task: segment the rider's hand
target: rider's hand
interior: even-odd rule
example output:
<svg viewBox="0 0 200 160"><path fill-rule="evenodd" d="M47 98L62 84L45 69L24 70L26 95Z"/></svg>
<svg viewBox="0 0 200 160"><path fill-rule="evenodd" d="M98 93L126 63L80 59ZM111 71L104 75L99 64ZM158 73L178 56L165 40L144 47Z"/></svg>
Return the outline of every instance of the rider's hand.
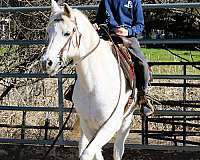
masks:
<svg viewBox="0 0 200 160"><path fill-rule="evenodd" d="M128 30L123 27L118 27L120 28L116 28L114 31L116 35L123 36L128 36Z"/></svg>
<svg viewBox="0 0 200 160"><path fill-rule="evenodd" d="M97 23L94 23L93 26L95 30L100 30L100 28Z"/></svg>

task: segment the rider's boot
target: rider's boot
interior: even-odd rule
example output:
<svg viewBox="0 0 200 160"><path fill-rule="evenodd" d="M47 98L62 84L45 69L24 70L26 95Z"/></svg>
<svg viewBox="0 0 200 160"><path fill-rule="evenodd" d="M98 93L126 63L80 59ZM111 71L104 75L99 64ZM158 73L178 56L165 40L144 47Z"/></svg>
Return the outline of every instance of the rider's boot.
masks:
<svg viewBox="0 0 200 160"><path fill-rule="evenodd" d="M146 115L144 116L149 116L153 114L154 112L154 108L150 101L151 100L148 100L146 95L145 92L141 91L138 91L137 96L137 101L136 103L140 106L140 110L141 114Z"/></svg>

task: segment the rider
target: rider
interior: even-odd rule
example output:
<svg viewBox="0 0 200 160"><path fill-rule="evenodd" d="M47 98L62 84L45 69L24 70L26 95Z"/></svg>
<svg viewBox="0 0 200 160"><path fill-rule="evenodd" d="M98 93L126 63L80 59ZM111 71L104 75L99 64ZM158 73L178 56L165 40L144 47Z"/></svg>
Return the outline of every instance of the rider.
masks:
<svg viewBox="0 0 200 160"><path fill-rule="evenodd" d="M93 24L96 30L100 30L99 24L107 24L108 27L110 31L115 33L118 36L120 36L126 39L131 42L128 47L129 51L132 55L132 59L134 64L136 79L136 87L138 91L137 94L137 104L143 109L142 113L143 113L147 116L153 113L154 109L149 100L148 101L146 96L147 92L147 89L150 77L149 68L144 56L142 52L141 51L139 43L137 39L137 36L143 31L144 25L144 20L143 11L141 3L141 0L101 0L96 17L95 23Z"/></svg>

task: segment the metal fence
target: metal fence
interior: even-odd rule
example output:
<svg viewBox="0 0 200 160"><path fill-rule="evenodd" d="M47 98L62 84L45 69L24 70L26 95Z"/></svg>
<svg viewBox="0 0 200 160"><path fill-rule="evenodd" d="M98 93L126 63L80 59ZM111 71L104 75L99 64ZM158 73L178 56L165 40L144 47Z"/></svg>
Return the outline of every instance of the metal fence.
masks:
<svg viewBox="0 0 200 160"><path fill-rule="evenodd" d="M179 9L188 8L200 8L200 3L169 3L167 4L143 4L143 6L144 10L155 9L166 9L181 8ZM200 39L196 38L196 39L155 39L146 39L140 40L140 44L199 44L200 40ZM36 12L40 11L42 12L51 10L49 6L44 6L42 7L0 7L0 13L6 13L11 12L9 13L18 12ZM0 40L0 44L7 45L11 45L9 44L16 45L27 45L34 44L38 45L39 44L47 44L47 41L45 40ZM97 10L98 6L94 5L89 5L85 6L72 6L72 8L76 8L82 10Z"/></svg>
<svg viewBox="0 0 200 160"><path fill-rule="evenodd" d="M187 66L190 65L199 69L198 65L200 64L199 62L155 62L149 65L166 65L164 66L175 65L182 66L182 75L154 75L154 78L159 79L163 79L170 80L174 79L178 80L182 80L182 83L178 82L179 83L152 83L151 86L156 86L169 87L170 91L175 87L182 87L182 99L178 100L165 100L159 101L158 105L170 106L172 108L178 107L180 109L164 110L159 110L155 112L155 117L143 117L143 121L142 132L143 136L142 141L143 144L148 144L148 139L150 138L160 140L171 141L175 146L180 142L183 146L188 145L200 145L200 141L193 140L187 140L187 137L192 136L199 136L199 130L198 130L199 126L198 122L194 123L195 120L200 120L200 111L194 110L200 108L200 99L190 100L187 99L187 88L200 88L200 84L198 82L200 75L187 75ZM161 124L166 124L171 125L171 130L166 131L164 130L150 131L148 128L150 122ZM194 132L186 129L190 127L195 127L198 131ZM191 83L187 80L197 80L197 83ZM175 138L179 136L183 137L181 140ZM181 131L180 128L176 129L176 126L181 126Z"/></svg>
<svg viewBox="0 0 200 160"><path fill-rule="evenodd" d="M196 142L187 140L187 136L200 136L200 131L192 132L187 131L186 127L193 127L200 128L199 124L187 123L187 121L200 120L200 111L192 111L187 108L200 108L200 100L191 101L187 101L186 96L186 91L188 87L195 87L199 88L200 84L195 84L186 82L189 80L200 80L200 75L187 75L186 72L187 66L200 65L200 62L153 62L149 65L179 65L183 66L183 71L181 75L153 75L154 79L168 79L183 80L183 83L153 83L150 85L155 86L180 87L183 88L183 99L178 101L172 101L168 100L164 101L160 101L160 105L155 103L155 105L159 105L178 106L183 108L179 111L175 110L157 110L154 115L154 117L142 117L141 130L131 130L131 133L140 133L142 136L142 144L149 144L149 139L158 139L168 141L172 141L176 146L179 142L184 145L190 144L195 145L200 145L200 142ZM18 111L22 112L23 117L21 125L0 124L0 127L15 128L21 129L21 139L0 138L0 142L5 143L33 144L51 144L53 140L47 139L48 130L57 130L61 128L63 124L63 115L65 112L69 112L69 109L63 107L64 103L63 92L63 79L68 78L74 78L76 75L68 74L59 74L53 77L57 79L58 89L58 107L54 108L46 107L31 107L13 106L9 106L1 105L0 110ZM59 127L50 126L47 121L43 126L31 126L26 125L26 113L31 111L38 112L38 111L47 112L59 112ZM169 40L142 40L141 43L144 44L200 44L200 39L173 39ZM200 3L190 3L184 4L147 4L143 5L144 9L171 8L200 8ZM0 73L0 78L49 78L48 74L36 73ZM17 12L46 11L50 9L50 7L18 7L16 8L0 8L0 12ZM0 45L20 45L43 44L47 44L46 40L35 40L31 41L21 40L0 40ZM37 140L29 140L24 138L25 130L30 129L39 129L45 131L43 139ZM149 123L152 122L157 123L170 124L172 128L171 131L165 131L159 130L157 131L149 130ZM58 140L57 144L62 145L77 145L77 141L70 141L64 140L63 133ZM93 9L95 10L98 6L77 6L75 7L84 10L89 10ZM177 131L175 126L182 126L182 131L179 130ZM181 140L177 139L178 136L182 136L184 138ZM140 114L138 111L134 114L138 115ZM65 130L70 129L66 127ZM171 118L167 117L171 116Z"/></svg>
<svg viewBox="0 0 200 160"><path fill-rule="evenodd" d="M153 117L142 117L141 130L131 130L131 133L140 133L142 137L142 144L148 144L149 138L170 141L174 142L175 144L180 143L187 144L200 145L200 143L198 142L187 141L186 138L188 136L198 136L200 133L199 131L195 132L186 131L186 127L193 127L200 128L199 124L187 123L185 122L188 121L196 120L200 121L200 111L192 111L187 108L200 108L200 100L196 100L190 101L186 100L186 88L191 87L200 88L200 83L188 83L187 80L200 80L200 75L187 75L186 72L187 66L192 65L200 65L200 62L151 62L150 64L151 66L164 65L183 65L183 74L177 75L153 75L153 79L164 79L179 80L183 80L183 83L158 83L152 82L151 85L154 86L180 87L183 88L183 99L175 101L170 100L160 101L159 104L155 103L154 106L161 105L167 105L172 107L175 106L179 106L183 110L156 110ZM56 78L58 83L58 101L59 106L55 108L47 107L35 107L9 106L1 105L0 110L9 111L19 111L23 113L22 124L18 125L0 124L0 127L15 128L21 129L21 139L14 139L0 138L0 142L6 143L39 144L51 144L52 140L47 139L49 130L57 130L61 128L63 124L63 115L65 112L69 112L70 108L64 108L63 87L63 79L68 78L74 78L76 75L68 74L59 74L51 78ZM31 111L36 112L59 112L59 127L50 126L47 120L43 126L34 126L26 125L26 113ZM0 73L0 78L49 78L48 74L36 73ZM39 129L45 131L44 135L43 140L30 140L24 139L25 131L27 129ZM161 130L153 131L148 129L150 122L168 124L172 125L172 131L165 131ZM76 141L65 141L62 134L57 144L64 145L77 145ZM176 131L175 128L176 125L183 126L183 130ZM183 141L171 138L177 136L183 136ZM140 115L140 111L136 111L135 115ZM66 127L65 130L69 129L71 128ZM173 118L166 118L170 116Z"/></svg>

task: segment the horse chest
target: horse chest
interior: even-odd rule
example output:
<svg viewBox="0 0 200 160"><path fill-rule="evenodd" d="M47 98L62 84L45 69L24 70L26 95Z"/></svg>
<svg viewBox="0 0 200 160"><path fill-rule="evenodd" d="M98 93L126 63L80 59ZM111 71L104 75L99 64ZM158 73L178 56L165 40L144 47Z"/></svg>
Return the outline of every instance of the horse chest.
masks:
<svg viewBox="0 0 200 160"><path fill-rule="evenodd" d="M76 101L75 99L75 103L76 109L80 116L85 119L95 120L99 120L104 119L107 115L106 110L107 112L106 106L100 102L96 101L90 97L83 95L85 96L80 96Z"/></svg>
<svg viewBox="0 0 200 160"><path fill-rule="evenodd" d="M80 117L82 119L88 122L89 123L102 123L107 119L110 114L111 110L108 105L107 105L102 101L99 100L94 93L86 94L87 93L82 94L80 90L79 91L75 90L74 93L73 98L73 102L74 100L76 110Z"/></svg>

